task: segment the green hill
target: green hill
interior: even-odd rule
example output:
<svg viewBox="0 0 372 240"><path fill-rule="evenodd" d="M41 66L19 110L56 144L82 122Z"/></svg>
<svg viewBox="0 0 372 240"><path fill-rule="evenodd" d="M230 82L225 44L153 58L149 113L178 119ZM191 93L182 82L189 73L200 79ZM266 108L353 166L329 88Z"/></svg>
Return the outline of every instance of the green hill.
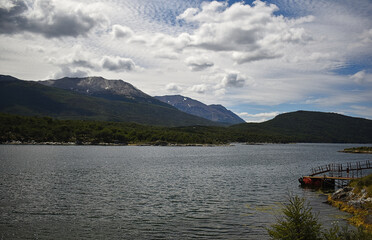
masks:
<svg viewBox="0 0 372 240"><path fill-rule="evenodd" d="M217 125L211 121L198 117L184 113L170 106L164 105L164 106L141 102L129 102L110 100L98 97L84 95L71 91L42 85L37 82L25 81L15 79L1 78L0 85L0 112L22 115L35 116L47 116L55 118L64 119L94 120L105 121L135 122L140 124L170 126L207 125Z"/></svg>
<svg viewBox="0 0 372 240"><path fill-rule="evenodd" d="M231 127L232 131L243 132L246 137L253 134L266 135L270 135L274 137L286 139L291 142L314 142L337 143L372 143L372 120L357 118L341 115L342 114L305 111L298 111L279 115L273 119L262 123L256 124L249 123L236 125Z"/></svg>

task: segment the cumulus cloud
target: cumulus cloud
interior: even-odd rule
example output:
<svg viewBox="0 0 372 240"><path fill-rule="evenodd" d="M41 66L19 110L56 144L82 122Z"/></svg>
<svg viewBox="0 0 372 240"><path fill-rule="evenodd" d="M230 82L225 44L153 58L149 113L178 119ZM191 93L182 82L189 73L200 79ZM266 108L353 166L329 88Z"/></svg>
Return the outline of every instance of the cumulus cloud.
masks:
<svg viewBox="0 0 372 240"><path fill-rule="evenodd" d="M189 8L184 11L184 13L180 14L177 18L177 19L182 20L184 20L188 22L202 22L213 20L213 19L217 13L223 11L227 6L227 2L221 2L214 1L210 2L206 2L202 3L201 9L199 8Z"/></svg>
<svg viewBox="0 0 372 240"><path fill-rule="evenodd" d="M114 25L112 29L111 33L115 39L120 40L124 40L128 43L133 44L138 44L143 45L150 48L151 50L158 49L164 50L170 52L170 51L175 52L179 52L183 50L187 46L190 41L190 36L186 33L182 33L176 37L167 34L161 33L138 33L133 31L130 27L123 25Z"/></svg>
<svg viewBox="0 0 372 240"><path fill-rule="evenodd" d="M178 20L182 20L191 21L189 22L193 21L194 16L199 12L199 9L197 8L190 8L186 9L183 13L178 16L177 17Z"/></svg>
<svg viewBox="0 0 372 240"><path fill-rule="evenodd" d="M12 9L14 6L14 5L13 1L4 0L0 0L0 8L8 10Z"/></svg>
<svg viewBox="0 0 372 240"><path fill-rule="evenodd" d="M77 45L77 46L73 48L70 54L57 58L53 57L48 59L48 63L59 67L60 71L56 75L59 77L64 75L67 76L81 76L86 75L92 71L99 72L103 70L107 70L115 72L126 72L135 71L141 67L137 66L133 60L129 58L125 58L118 56L106 56L100 57L90 52L85 50L81 45Z"/></svg>
<svg viewBox="0 0 372 240"><path fill-rule="evenodd" d="M81 45L77 45L72 48L71 53L63 56L57 57L52 57L48 59L48 63L61 67L63 69L76 69L78 68L83 69L83 68L91 70L98 70L101 68L100 64L95 55L89 52L85 51ZM65 72L69 72L67 71L62 71Z"/></svg>
<svg viewBox="0 0 372 240"><path fill-rule="evenodd" d="M201 71L213 66L214 66L214 63L210 61L207 57L203 56L198 57L194 56L190 56L192 57L188 57L185 61L186 65L193 71Z"/></svg>
<svg viewBox="0 0 372 240"><path fill-rule="evenodd" d="M167 91L172 92L179 92L183 89L181 87L174 83L171 83L167 84L165 88L166 88Z"/></svg>
<svg viewBox="0 0 372 240"><path fill-rule="evenodd" d="M58 58L53 57L49 58L48 62L54 64L54 65L65 66L71 68L77 68L98 69L100 68L99 64L96 59L94 55L84 51L80 45L76 45L73 49L72 53Z"/></svg>
<svg viewBox="0 0 372 240"><path fill-rule="evenodd" d="M188 88L189 91L199 93L203 93L208 92L212 93L216 96L221 96L231 91L241 91L247 85L254 87L256 84L254 80L250 77L245 75L238 71L227 70L219 69L214 69L214 73L210 73L207 75L202 76L203 83L199 84L195 84Z"/></svg>
<svg viewBox="0 0 372 240"><path fill-rule="evenodd" d="M132 29L126 26L118 25L114 25L113 24L112 31L114 38L119 39L129 39L134 36L134 33Z"/></svg>
<svg viewBox="0 0 372 240"><path fill-rule="evenodd" d="M278 58L283 56L283 53L276 52L272 52L262 49L251 52L235 52L232 54L232 58L237 62L235 63L242 64L247 62L260 61L258 60L273 59Z"/></svg>
<svg viewBox="0 0 372 240"><path fill-rule="evenodd" d="M205 84L197 84L199 85L195 85L190 88L191 91L202 94L202 93L206 93L205 92L208 88L209 87Z"/></svg>
<svg viewBox="0 0 372 240"><path fill-rule="evenodd" d="M65 77L86 77L89 75L89 71L87 71L80 69L71 69L70 67L66 66L61 66L60 70L57 72L48 77L48 78L53 79L57 79Z"/></svg>
<svg viewBox="0 0 372 240"><path fill-rule="evenodd" d="M17 1L13 0L6 3L6 4L2 2L0 6L0 33L7 34L17 32L23 26L27 25L27 19L22 14L26 12L28 9L28 7L25 1Z"/></svg>
<svg viewBox="0 0 372 240"><path fill-rule="evenodd" d="M190 45L190 40L191 42L190 35L187 33L182 33L176 37L170 35L159 33L158 33L154 35L149 35L145 36L148 40L147 42L148 46L152 47L156 47L169 49L173 51L179 52L183 51L186 47Z"/></svg>
<svg viewBox="0 0 372 240"><path fill-rule="evenodd" d="M258 0L251 5L242 2L236 3L230 6L225 2L219 2L215 1L203 3L201 8L189 8L177 17L178 20L195 25L195 28L188 32L184 32L176 36L172 36L164 33L137 33L128 27L119 25L113 25L112 33L116 39L125 39L129 43L141 43L152 49L163 49L167 51L180 52L191 49L202 49L207 51L222 52L227 52L233 61L239 64L256 61L279 58L285 55L284 48L290 44L304 44L312 40L311 36L302 28L297 26L306 22L311 22L314 18L310 16L304 17L297 19L289 19L273 14L279 9L276 5L264 3ZM213 65L210 61L199 62L194 59L188 59L186 63L190 67L192 71L200 71Z"/></svg>
<svg viewBox="0 0 372 240"><path fill-rule="evenodd" d="M99 14L90 13L84 10L81 5L71 6L57 7L56 1L50 0L36 0L30 7L25 0L10 0L10 4L5 5L5 4L0 5L0 33L5 34L13 34L25 32L29 32L42 35L47 38L72 37L84 36L94 28L102 23L103 19Z"/></svg>
<svg viewBox="0 0 372 240"><path fill-rule="evenodd" d="M133 60L128 58L116 57L112 57L106 56L101 60L101 64L102 68L112 71L120 72L125 71L131 71L135 70L136 66Z"/></svg>
<svg viewBox="0 0 372 240"><path fill-rule="evenodd" d="M314 18L308 17L298 21L286 19L282 16L277 16L273 13L278 10L277 6L272 4L267 4L258 0L251 6L242 2L236 3L230 6L225 2L218 2L214 1L203 5L201 9L190 8L178 17L187 22L193 22L198 24L197 28L189 37L190 40L185 47L195 47L213 51L227 51L233 53L232 58L239 64L254 61L283 57L283 47L289 44L296 44L307 43L312 39L310 35L306 33L304 29L295 26L306 21L310 21Z"/></svg>
<svg viewBox="0 0 372 240"><path fill-rule="evenodd" d="M219 85L220 88L224 88L231 87L239 88L244 86L247 79L245 76L237 72L232 72L225 74L225 75Z"/></svg>

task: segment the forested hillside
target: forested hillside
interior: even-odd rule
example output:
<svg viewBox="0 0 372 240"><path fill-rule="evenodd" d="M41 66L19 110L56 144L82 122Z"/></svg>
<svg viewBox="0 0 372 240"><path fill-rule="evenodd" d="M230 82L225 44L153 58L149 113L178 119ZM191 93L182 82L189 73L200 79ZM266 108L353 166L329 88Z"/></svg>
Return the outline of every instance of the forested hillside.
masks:
<svg viewBox="0 0 372 240"><path fill-rule="evenodd" d="M201 125L217 125L217 123L182 112L166 104L161 103L162 105L150 103L133 101L127 102L120 100L110 100L95 96L89 96L77 93L73 91L46 86L40 84L35 82L12 79L3 76L0 82L0 112L30 116L47 116L60 119L94 120L103 121L132 122L149 125L176 126Z"/></svg>
<svg viewBox="0 0 372 240"><path fill-rule="evenodd" d="M77 120L60 120L47 117L27 117L0 113L0 142L4 143L13 141L26 142L72 142L80 144L114 143L123 144L131 143L135 144L144 143L164 145L171 144L221 144L235 142L264 143L316 142L323 143L372 143L372 120L354 118L331 113L308 112L300 111L281 115L272 120L262 123L236 125L229 127L205 126L165 127L144 125L129 123Z"/></svg>

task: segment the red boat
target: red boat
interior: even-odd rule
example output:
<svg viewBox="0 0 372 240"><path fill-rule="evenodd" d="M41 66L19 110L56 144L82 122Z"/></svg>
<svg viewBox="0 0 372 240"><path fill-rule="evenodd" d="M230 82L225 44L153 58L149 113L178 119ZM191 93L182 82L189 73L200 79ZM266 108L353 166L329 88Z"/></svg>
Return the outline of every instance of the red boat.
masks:
<svg viewBox="0 0 372 240"><path fill-rule="evenodd" d="M305 176L303 177L298 179L301 184L301 186L306 187L318 188L323 187L334 187L335 185L335 184L334 180L320 177L315 177Z"/></svg>

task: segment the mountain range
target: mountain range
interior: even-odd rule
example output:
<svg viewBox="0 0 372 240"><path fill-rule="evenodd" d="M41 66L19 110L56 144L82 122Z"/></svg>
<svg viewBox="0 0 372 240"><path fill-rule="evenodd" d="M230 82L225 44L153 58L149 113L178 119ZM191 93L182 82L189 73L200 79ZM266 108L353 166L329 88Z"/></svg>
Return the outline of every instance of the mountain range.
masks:
<svg viewBox="0 0 372 240"><path fill-rule="evenodd" d="M80 119L110 121L133 122L151 125L176 126L203 125L210 126L221 125L231 125L233 122L202 118L204 116L187 113L146 94L132 85L122 80L108 80L101 77L71 78L64 78L55 80L39 81L24 81L10 76L0 75L0 101L0 112L24 115L43 115L63 119ZM226 110L226 116L231 116L232 112ZM220 118L223 119L223 114L220 110Z"/></svg>
<svg viewBox="0 0 372 240"><path fill-rule="evenodd" d="M273 119L262 123L245 123L237 116L220 105L206 105L190 98L178 95L174 96L152 97L144 93L130 84L120 80L107 80L100 77L76 78L64 78L56 80L40 81L25 81L9 76L0 75L0 112L26 116L47 116L62 120L67 119L79 121L75 122L52 121L51 123L59 125L58 129L68 129L69 125L76 126L83 124L86 130L82 137L90 132L98 134L88 137L94 141L101 141L95 137L102 135L106 136L105 141L110 139L111 134L122 132L119 139L130 139L134 142L163 141L187 143L191 142L208 143L243 142L326 142L353 143L372 143L372 120L351 117L333 113L302 111L280 114ZM38 132L37 127L39 121L49 125L49 120L34 118L28 119L32 131L22 131L22 120L19 128L15 127L14 122L19 118L5 115L4 126L0 126L0 130L4 132L5 136L13 136L17 130L20 139L33 139L32 132ZM79 128L69 132L75 132L75 137L82 134ZM56 135L55 130L51 129L47 136ZM124 125L114 125L106 121L123 123ZM144 124L140 125L125 125L131 123ZM100 126L90 130L90 126ZM6 141L13 138L4 137ZM187 110L195 115L187 114ZM32 134L25 138L24 134ZM239 124L231 125L234 121ZM112 125L112 129L105 129ZM150 126L164 126L162 128ZM68 135L62 134L68 139Z"/></svg>
<svg viewBox="0 0 372 240"><path fill-rule="evenodd" d="M231 111L226 109L223 105L207 105L191 98L179 95L168 95L166 96L155 96L155 98L163 102L171 105L182 111L190 114L208 119L215 122L225 123L229 125L239 124L246 122Z"/></svg>

